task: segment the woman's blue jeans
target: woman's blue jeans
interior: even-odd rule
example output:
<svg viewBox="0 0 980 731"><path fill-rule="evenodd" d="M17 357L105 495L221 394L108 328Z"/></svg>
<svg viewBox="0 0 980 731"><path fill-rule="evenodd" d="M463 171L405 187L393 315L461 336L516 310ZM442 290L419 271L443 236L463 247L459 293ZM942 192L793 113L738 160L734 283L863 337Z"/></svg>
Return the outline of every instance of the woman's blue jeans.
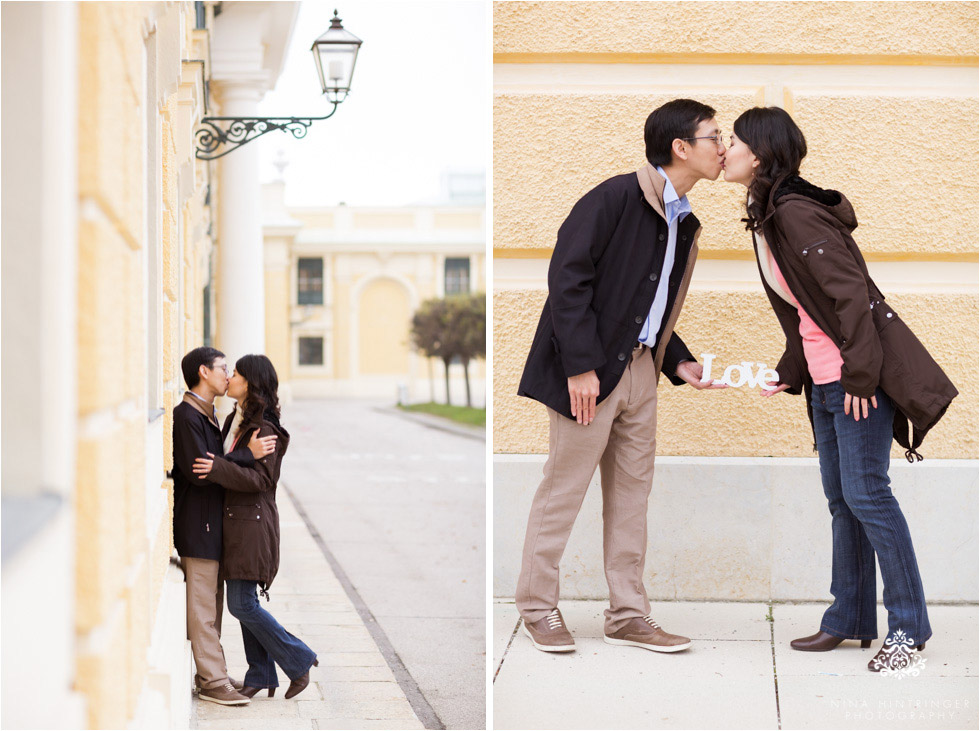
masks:
<svg viewBox="0 0 980 731"><path fill-rule="evenodd" d="M895 406L881 389L876 390L877 410L868 404L869 417L854 421L854 411L844 415L844 388L838 382L814 386L811 400L822 482L832 517L833 552L831 592L835 600L823 616L821 630L837 637L852 639L872 639L877 638L875 554L878 560L883 582L883 602L888 614L888 638L901 630L916 644L925 643L932 635L922 585L907 523L890 487L888 472Z"/></svg>
<svg viewBox="0 0 980 731"><path fill-rule="evenodd" d="M246 686L257 688L273 688L279 685L275 665L279 665L292 681L308 672L317 655L303 642L284 629L270 613L261 607L257 594L257 582L253 581L228 579L226 593L229 612L240 621L246 657L250 665L243 681Z"/></svg>

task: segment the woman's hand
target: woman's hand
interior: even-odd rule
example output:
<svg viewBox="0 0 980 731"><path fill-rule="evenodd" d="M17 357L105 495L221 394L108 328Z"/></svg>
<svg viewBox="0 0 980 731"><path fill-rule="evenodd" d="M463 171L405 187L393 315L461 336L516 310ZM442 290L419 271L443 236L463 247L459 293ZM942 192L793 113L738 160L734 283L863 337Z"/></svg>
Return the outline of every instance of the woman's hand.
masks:
<svg viewBox="0 0 980 731"><path fill-rule="evenodd" d="M766 398L786 390L789 388L789 384L780 384L777 382L767 381L765 385L771 387L768 389L763 388L760 395Z"/></svg>
<svg viewBox="0 0 980 731"><path fill-rule="evenodd" d="M277 436L275 435L259 438L258 435L260 429L256 428L253 432L247 446L256 461L274 452Z"/></svg>
<svg viewBox="0 0 980 731"><path fill-rule="evenodd" d="M214 456L211 452L207 452L208 458L196 458L192 469L195 474L199 475L199 479L204 479L210 472L212 468Z"/></svg>
<svg viewBox="0 0 980 731"><path fill-rule="evenodd" d="M868 403L869 399L860 397L853 396L849 393L845 393L844 404L844 411L845 415L849 414L853 403L854 420L859 421L863 413L863 418L868 418ZM875 396L873 395L870 400L873 407L877 410L877 401Z"/></svg>

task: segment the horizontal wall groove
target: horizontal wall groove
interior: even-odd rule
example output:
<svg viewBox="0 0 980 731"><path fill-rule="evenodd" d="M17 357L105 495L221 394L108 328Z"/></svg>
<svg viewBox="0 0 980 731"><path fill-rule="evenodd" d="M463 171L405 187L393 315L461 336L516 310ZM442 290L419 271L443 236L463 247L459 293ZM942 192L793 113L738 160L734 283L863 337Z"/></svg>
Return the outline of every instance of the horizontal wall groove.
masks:
<svg viewBox="0 0 980 731"><path fill-rule="evenodd" d="M622 53L614 52L598 53L563 52L543 53L519 53L499 52L493 54L493 63L498 64L584 64L698 64L739 65L758 64L781 65L787 64L832 66L849 65L912 66L954 66L969 67L978 65L979 56L926 54L914 55L849 54L735 53Z"/></svg>

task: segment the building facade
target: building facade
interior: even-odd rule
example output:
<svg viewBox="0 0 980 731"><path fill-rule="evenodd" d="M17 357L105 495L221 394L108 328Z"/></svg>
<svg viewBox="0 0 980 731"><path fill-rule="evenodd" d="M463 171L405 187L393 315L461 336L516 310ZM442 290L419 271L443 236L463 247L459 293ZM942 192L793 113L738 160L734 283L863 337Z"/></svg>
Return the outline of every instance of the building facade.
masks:
<svg viewBox="0 0 980 731"><path fill-rule="evenodd" d="M743 109L777 105L789 111L807 137L809 152L801 174L819 186L843 191L854 205L860 225L855 234L877 284L955 383L961 394L923 445L924 464L893 463L893 481L913 528L931 599L976 601L978 401L977 3L671 2L503 2L494 4L494 171L493 219L495 595L510 596L517 578L527 510L547 451L548 427L544 407L515 394L546 291L546 273L557 229L577 199L604 179L644 165L643 124L650 111L674 97L692 97L713 106L726 136ZM759 399L757 388L705 393L660 380L657 467L652 503L647 585L656 598L822 599L828 596L829 526L802 398ZM762 289L744 217L744 187L704 180L688 196L703 227L692 284L676 328L696 356L714 354L716 369L747 360L775 366L785 341ZM597 506L589 495L566 555L574 558L561 579L565 596L603 597Z"/></svg>
<svg viewBox="0 0 980 731"><path fill-rule="evenodd" d="M3 490L3 725L14 728L187 728L190 715L192 661L186 636L183 577L172 560L172 410L184 388L179 366L183 353L209 340L219 347L234 324L214 306L221 292L235 288L220 276L223 195L246 188L249 179L219 163L197 160L193 132L204 116L230 112L233 97L249 84L257 98L275 81L296 14L296 3L91 2L77 3L3 3L3 232ZM251 48L252 78L228 78L228 48ZM261 242L253 269L262 272ZM258 199L258 174L250 179Z"/></svg>
<svg viewBox="0 0 980 731"><path fill-rule="evenodd" d="M486 279L485 207L483 201L483 173L447 175L443 201L429 205L394 207L286 207L283 201L284 183L275 181L264 186L264 220L267 351L291 397L368 397L408 403L446 400L444 365L440 359L428 359L412 348L410 330L412 316L423 301L450 295L484 292ZM483 361L472 361L469 370L473 406L485 405L485 375ZM450 398L456 406L466 403L462 365L450 365Z"/></svg>

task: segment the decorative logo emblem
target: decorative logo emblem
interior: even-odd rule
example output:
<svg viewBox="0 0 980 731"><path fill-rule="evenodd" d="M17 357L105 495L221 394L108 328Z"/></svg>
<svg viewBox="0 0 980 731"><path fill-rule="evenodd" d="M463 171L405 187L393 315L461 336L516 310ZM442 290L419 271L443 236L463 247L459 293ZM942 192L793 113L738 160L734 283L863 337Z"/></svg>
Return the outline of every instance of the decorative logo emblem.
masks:
<svg viewBox="0 0 980 731"><path fill-rule="evenodd" d="M899 629L892 637L887 638L881 652L874 659L874 666L882 675L900 678L919 675L924 668L926 660L914 650L915 642Z"/></svg>

